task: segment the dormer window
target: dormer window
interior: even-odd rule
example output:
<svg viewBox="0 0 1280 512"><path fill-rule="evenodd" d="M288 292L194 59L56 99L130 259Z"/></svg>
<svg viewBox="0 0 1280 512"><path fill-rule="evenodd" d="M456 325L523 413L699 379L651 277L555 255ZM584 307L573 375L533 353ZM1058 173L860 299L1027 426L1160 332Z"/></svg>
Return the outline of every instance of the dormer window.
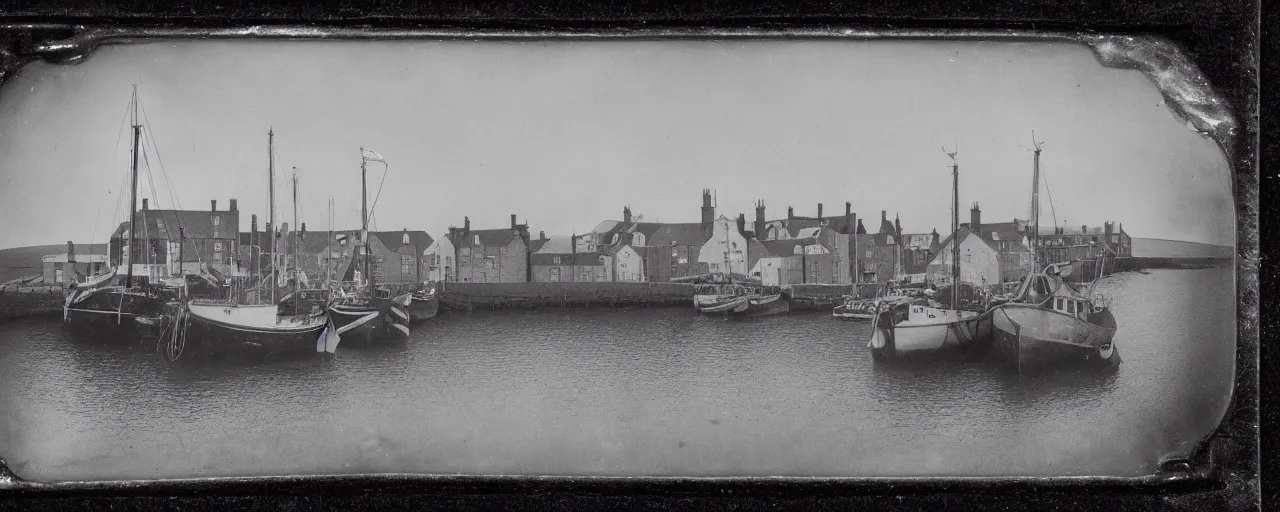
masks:
<svg viewBox="0 0 1280 512"><path fill-rule="evenodd" d="M402 234L402 245L410 245L410 239L409 234L406 233Z"/></svg>

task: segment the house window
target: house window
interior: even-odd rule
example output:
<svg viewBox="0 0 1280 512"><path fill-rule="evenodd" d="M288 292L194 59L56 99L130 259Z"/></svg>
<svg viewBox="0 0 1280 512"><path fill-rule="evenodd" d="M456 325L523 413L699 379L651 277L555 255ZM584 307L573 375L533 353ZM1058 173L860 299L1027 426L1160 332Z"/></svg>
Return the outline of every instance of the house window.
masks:
<svg viewBox="0 0 1280 512"><path fill-rule="evenodd" d="M499 254L503 256L509 255L508 254L508 247L500 247L499 250Z"/></svg>
<svg viewBox="0 0 1280 512"><path fill-rule="evenodd" d="M413 262L413 258L410 256L402 255L401 260L401 273L405 275L413 273L411 271Z"/></svg>
<svg viewBox="0 0 1280 512"><path fill-rule="evenodd" d="M211 222L213 226L220 226L220 216L215 215L211 215Z"/></svg>
<svg viewBox="0 0 1280 512"><path fill-rule="evenodd" d="M556 265L560 265L561 263L561 257L559 256L554 256L553 259L553 264Z"/></svg>
<svg viewBox="0 0 1280 512"><path fill-rule="evenodd" d="M818 268L815 264L810 270L810 282L815 284L818 280Z"/></svg>
<svg viewBox="0 0 1280 512"><path fill-rule="evenodd" d="M64 282L64 271L61 269L56 269L55 272L55 282L60 283Z"/></svg>
<svg viewBox="0 0 1280 512"><path fill-rule="evenodd" d="M214 250L217 251L222 251L223 247L221 242L214 242Z"/></svg>

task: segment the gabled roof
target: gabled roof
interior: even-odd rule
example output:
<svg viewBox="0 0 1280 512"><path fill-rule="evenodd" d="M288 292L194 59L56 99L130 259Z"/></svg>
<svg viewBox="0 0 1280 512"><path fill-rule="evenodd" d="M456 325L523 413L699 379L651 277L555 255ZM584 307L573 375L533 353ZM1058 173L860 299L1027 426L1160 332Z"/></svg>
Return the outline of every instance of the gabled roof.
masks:
<svg viewBox="0 0 1280 512"><path fill-rule="evenodd" d="M979 234L987 243L1003 241L1021 241L1026 235L1020 222L1005 222L1003 223L981 223L979 227ZM960 226L966 230L970 229L970 223L964 223Z"/></svg>
<svg viewBox="0 0 1280 512"><path fill-rule="evenodd" d="M572 236L557 236L553 235L544 240L531 240L530 245L530 253L542 252L549 253L573 253ZM588 250L587 244L580 241L578 245L578 250Z"/></svg>
<svg viewBox="0 0 1280 512"><path fill-rule="evenodd" d="M403 236L407 231L385 231L371 232L369 236L378 238L385 247L392 251L396 251L402 246ZM407 232L411 246L416 246L417 252L421 252L430 247L433 241L432 237L424 231L417 231L411 230Z"/></svg>
<svg viewBox="0 0 1280 512"><path fill-rule="evenodd" d="M800 231L808 229L819 228L825 221L826 226L835 231L841 233L847 232L852 233L856 232L856 225L850 226L846 229L848 219L844 215L818 218L800 218L780 219L766 222L766 225L781 225L787 232L791 238L803 237Z"/></svg>
<svg viewBox="0 0 1280 512"><path fill-rule="evenodd" d="M710 238L704 231L701 223L637 223L637 231L645 234L648 246L663 246L676 245L694 245L701 246Z"/></svg>
<svg viewBox="0 0 1280 512"><path fill-rule="evenodd" d="M958 231L960 243L963 244L966 239L967 239L974 234L966 227L962 226ZM954 235L950 235L941 241L938 248L947 247L954 237ZM994 249L988 240L979 237L988 248ZM939 254L945 253L947 251L940 251Z"/></svg>
<svg viewBox="0 0 1280 512"><path fill-rule="evenodd" d="M453 242L457 248L472 247L478 239L481 245L488 247L495 247L508 246L514 239L518 237L519 229L505 228L499 229L471 230L468 234L458 229L457 237Z"/></svg>
<svg viewBox="0 0 1280 512"><path fill-rule="evenodd" d="M759 246L771 257L782 257L795 255L798 247L818 244L818 240L811 238L805 239L791 239L758 241Z"/></svg>
<svg viewBox="0 0 1280 512"><path fill-rule="evenodd" d="M183 210L156 210L148 209L135 212L135 218L139 222L133 235L140 238L156 239L163 238L176 241L180 238L180 228L188 239L203 239L212 238L235 239L239 238L238 212L227 211ZM122 222L112 234L113 238L127 237L128 222ZM219 217L219 225L214 227L213 216ZM164 237L161 236L161 223L164 227Z"/></svg>
<svg viewBox="0 0 1280 512"><path fill-rule="evenodd" d="M559 266L598 266L603 265L601 258L605 256L601 252L593 252L565 253L555 253L545 252L530 255L530 265L551 266L557 265L556 260L559 257Z"/></svg>
<svg viewBox="0 0 1280 512"><path fill-rule="evenodd" d="M924 250L932 248L933 240L933 234L929 233L923 234L903 234L903 244L906 249L917 250Z"/></svg>

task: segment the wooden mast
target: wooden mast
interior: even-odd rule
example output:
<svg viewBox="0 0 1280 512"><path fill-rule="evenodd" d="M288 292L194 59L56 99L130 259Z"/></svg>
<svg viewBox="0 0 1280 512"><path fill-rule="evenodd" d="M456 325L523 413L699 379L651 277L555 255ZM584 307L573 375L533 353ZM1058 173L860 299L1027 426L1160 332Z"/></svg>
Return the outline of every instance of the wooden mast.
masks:
<svg viewBox="0 0 1280 512"><path fill-rule="evenodd" d="M361 154L362 160L361 167L362 189L362 210L361 251L363 259L363 272L365 279L368 284L368 290L371 297L373 296L374 288L374 284L372 276L369 272L369 254L367 198L367 183L366 174L367 160L364 153L364 148L361 148Z"/></svg>
<svg viewBox="0 0 1280 512"><path fill-rule="evenodd" d="M135 250L139 252L136 246L136 220L137 204L138 168L140 136L140 126L137 115L138 109L137 88L135 83L133 87L133 95L132 100L133 108L132 115L133 143L131 167L131 189L130 193L131 201L129 224L130 228L128 248L126 288L132 288L132 282Z"/></svg>
<svg viewBox="0 0 1280 512"><path fill-rule="evenodd" d="M952 258L953 262L951 271L952 275L952 286L951 309L959 309L960 291L960 267L959 258L960 252L958 196L958 162L955 161L955 153L952 153L953 163L953 216L952 220L953 242L953 251ZM977 226L971 226L971 230L977 228Z"/></svg>
<svg viewBox="0 0 1280 512"><path fill-rule="evenodd" d="M294 227L293 232L293 245L292 249L293 263L293 269L291 273L294 283L294 301L295 316L298 312L299 302L298 294L300 285L299 275L300 271L298 259L299 241L299 230L297 204L297 191L298 181L296 167L294 165L292 178L293 212Z"/></svg>
<svg viewBox="0 0 1280 512"><path fill-rule="evenodd" d="M1033 174L1032 207L1032 229L1030 238L1031 242L1031 268L1030 272L1033 274L1038 271L1038 250L1040 205L1039 198L1040 158L1042 144L1035 141L1034 131L1032 133L1033 137L1034 155Z"/></svg>
<svg viewBox="0 0 1280 512"><path fill-rule="evenodd" d="M277 281L276 270L277 246L276 241L279 228L275 218L274 187L274 136L273 129L269 128L269 221L274 230L270 235L271 257L271 279L270 283L271 295L271 300L273 304L276 302L276 295Z"/></svg>

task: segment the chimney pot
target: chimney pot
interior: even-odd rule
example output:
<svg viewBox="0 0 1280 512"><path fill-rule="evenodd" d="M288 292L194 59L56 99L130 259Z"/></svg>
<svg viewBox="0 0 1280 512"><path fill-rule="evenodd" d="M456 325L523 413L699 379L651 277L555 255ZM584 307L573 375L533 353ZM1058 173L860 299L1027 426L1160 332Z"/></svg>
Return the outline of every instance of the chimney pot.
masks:
<svg viewBox="0 0 1280 512"><path fill-rule="evenodd" d="M539 234L539 239L542 240L547 240L547 235L546 237L545 231L540 231Z"/></svg>
<svg viewBox="0 0 1280 512"><path fill-rule="evenodd" d="M517 227L517 218L516 214L511 214L510 218L511 220L511 226L513 230Z"/></svg>
<svg viewBox="0 0 1280 512"><path fill-rule="evenodd" d="M788 220L792 219L794 218L794 214L793 207L789 206L788 207L787 212L787 216Z"/></svg>
<svg viewBox="0 0 1280 512"><path fill-rule="evenodd" d="M232 197L229 201L229 211L234 212L238 212L238 210L237 199L233 198Z"/></svg>
<svg viewBox="0 0 1280 512"><path fill-rule="evenodd" d="M820 220L823 216L823 204L818 202L817 207L817 216Z"/></svg>
<svg viewBox="0 0 1280 512"><path fill-rule="evenodd" d="M887 212L886 210L882 210L882 225L886 220L887 222Z"/></svg>
<svg viewBox="0 0 1280 512"><path fill-rule="evenodd" d="M216 204L216 200L211 200L211 211L217 211Z"/></svg>
<svg viewBox="0 0 1280 512"><path fill-rule="evenodd" d="M846 207L845 212L846 216L851 214L852 212L852 208L851 210L852 205L851 202L846 202L845 205Z"/></svg>

